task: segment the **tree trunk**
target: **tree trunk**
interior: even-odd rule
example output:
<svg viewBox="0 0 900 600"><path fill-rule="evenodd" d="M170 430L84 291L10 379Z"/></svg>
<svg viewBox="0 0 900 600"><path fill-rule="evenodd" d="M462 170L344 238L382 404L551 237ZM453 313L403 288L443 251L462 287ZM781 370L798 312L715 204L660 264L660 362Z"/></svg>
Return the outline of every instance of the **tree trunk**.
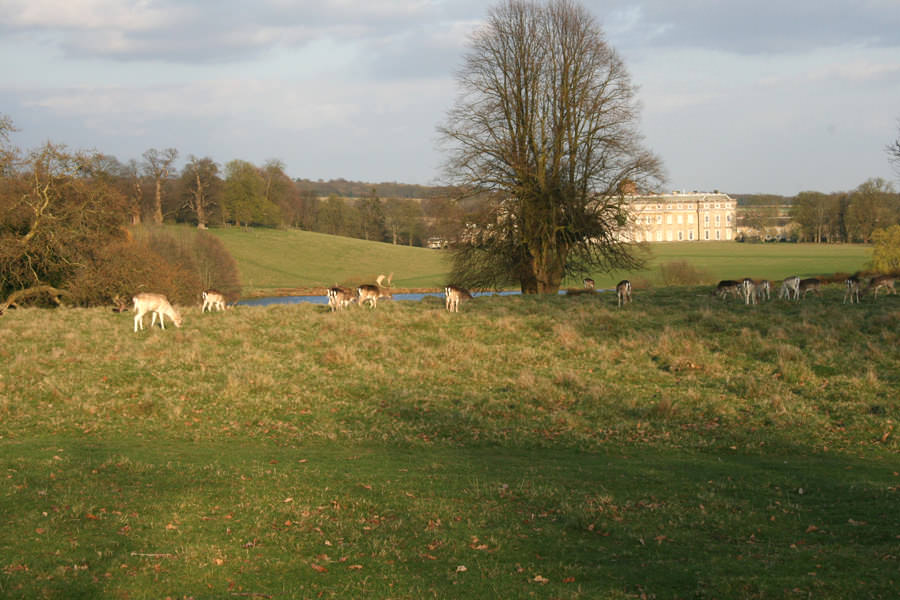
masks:
<svg viewBox="0 0 900 600"><path fill-rule="evenodd" d="M157 179L156 182L155 198L154 207L153 220L155 224L159 225L163 223L163 218L161 202L161 179Z"/></svg>

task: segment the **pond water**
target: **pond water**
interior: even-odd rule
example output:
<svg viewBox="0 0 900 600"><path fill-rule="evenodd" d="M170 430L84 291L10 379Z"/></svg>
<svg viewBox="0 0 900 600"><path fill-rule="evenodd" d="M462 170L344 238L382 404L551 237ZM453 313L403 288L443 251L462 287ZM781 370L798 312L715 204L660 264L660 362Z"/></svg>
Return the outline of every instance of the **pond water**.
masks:
<svg viewBox="0 0 900 600"><path fill-rule="evenodd" d="M288 304L309 303L327 305L327 296L321 295L309 295L307 296L283 296L265 297L246 299L238 301L237 304L243 306L266 306L280 304ZM427 296L431 296L444 299L444 292L431 292L429 293L400 293L392 295L392 299L396 301L420 301ZM476 297L498 295L520 295L521 291L503 291L501 292L479 292L472 295ZM565 290L561 290L560 295L565 294ZM598 292L609 290L596 290Z"/></svg>

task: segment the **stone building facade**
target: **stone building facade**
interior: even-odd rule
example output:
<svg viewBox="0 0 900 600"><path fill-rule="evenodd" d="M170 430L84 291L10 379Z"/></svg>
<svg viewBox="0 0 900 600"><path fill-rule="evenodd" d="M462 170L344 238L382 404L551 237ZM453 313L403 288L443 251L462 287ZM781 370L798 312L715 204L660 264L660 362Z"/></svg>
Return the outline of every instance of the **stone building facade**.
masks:
<svg viewBox="0 0 900 600"><path fill-rule="evenodd" d="M687 193L675 192L667 194L635 195L626 195L626 202L629 207L630 223L625 235L630 241L639 242L706 241L732 241L736 236L736 200L723 193L703 193L697 192Z"/></svg>

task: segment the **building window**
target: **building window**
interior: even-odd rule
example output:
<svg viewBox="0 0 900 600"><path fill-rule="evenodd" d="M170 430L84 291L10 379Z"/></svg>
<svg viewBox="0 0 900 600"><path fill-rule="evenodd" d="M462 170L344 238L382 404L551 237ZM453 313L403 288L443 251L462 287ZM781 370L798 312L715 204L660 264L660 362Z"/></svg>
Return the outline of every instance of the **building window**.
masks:
<svg viewBox="0 0 900 600"><path fill-rule="evenodd" d="M656 232L657 236L657 241L662 241L663 239L662 235L662 231L658 231Z"/></svg>
<svg viewBox="0 0 900 600"><path fill-rule="evenodd" d="M716 240L720 240L720 230L717 229L716 232Z"/></svg>
<svg viewBox="0 0 900 600"><path fill-rule="evenodd" d="M688 214L687 221L688 224L693 224L694 222L694 215L692 214Z"/></svg>
<svg viewBox="0 0 900 600"><path fill-rule="evenodd" d="M657 215L657 224L661 225L663 221L662 220L662 215Z"/></svg>
<svg viewBox="0 0 900 600"><path fill-rule="evenodd" d="M678 214L676 218L676 222L680 225L683 224L683 215L679 214Z"/></svg>
<svg viewBox="0 0 900 600"><path fill-rule="evenodd" d="M707 213L704 217L705 225L708 226L709 226L710 221L710 217Z"/></svg>
<svg viewBox="0 0 900 600"><path fill-rule="evenodd" d="M705 230L705 239L708 240L710 239L709 232L709 230Z"/></svg>
<svg viewBox="0 0 900 600"><path fill-rule="evenodd" d="M670 213L666 218L667 224L671 225L672 223L672 216Z"/></svg>
<svg viewBox="0 0 900 600"><path fill-rule="evenodd" d="M692 241L694 240L693 231L694 230L690 230L688 233L688 239Z"/></svg>
<svg viewBox="0 0 900 600"><path fill-rule="evenodd" d="M730 224L732 219L732 215L730 213L726 215L726 221L729 225Z"/></svg>
<svg viewBox="0 0 900 600"><path fill-rule="evenodd" d="M721 222L721 215L716 214L715 221L717 227L720 226Z"/></svg>
<svg viewBox="0 0 900 600"><path fill-rule="evenodd" d="M678 241L683 241L683 232L679 230L678 233Z"/></svg>

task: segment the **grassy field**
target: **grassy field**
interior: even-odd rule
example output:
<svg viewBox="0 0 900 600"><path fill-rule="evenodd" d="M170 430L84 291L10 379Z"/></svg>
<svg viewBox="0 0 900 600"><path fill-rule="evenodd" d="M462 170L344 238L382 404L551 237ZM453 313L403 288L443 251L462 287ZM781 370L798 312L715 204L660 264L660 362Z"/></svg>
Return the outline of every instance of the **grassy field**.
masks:
<svg viewBox="0 0 900 600"><path fill-rule="evenodd" d="M131 315L99 309L15 310L0 320L0 571L0 596L12 598L895 598L900 570L900 457L896 429L900 380L900 298L893 296L846 307L837 286L801 303L771 302L757 307L714 300L706 288L662 288L636 292L634 305L618 311L610 294L546 297L483 297L463 304L461 313L448 315L437 297L330 314L322 305L238 307L217 315L186 309L184 327L133 333Z"/></svg>
<svg viewBox="0 0 900 600"><path fill-rule="evenodd" d="M282 294L287 290L328 287L337 283L354 285L372 281L380 273L394 273L394 287L416 289L429 288L438 289L447 284L450 267L447 253L442 251L372 242L295 230L272 230L228 228L210 230L221 239L238 262L245 295L253 296ZM659 264L675 261L685 261L708 274L710 281L748 277L778 280L791 275L809 276L839 272L851 273L864 268L871 259L871 247L861 245L741 244L733 242L711 242L707 243L662 243L649 245L651 253L646 270L633 272L597 273L592 276L600 288L612 288L620 279L627 278L652 285L660 283ZM567 281L566 286L581 287L581 281Z"/></svg>

